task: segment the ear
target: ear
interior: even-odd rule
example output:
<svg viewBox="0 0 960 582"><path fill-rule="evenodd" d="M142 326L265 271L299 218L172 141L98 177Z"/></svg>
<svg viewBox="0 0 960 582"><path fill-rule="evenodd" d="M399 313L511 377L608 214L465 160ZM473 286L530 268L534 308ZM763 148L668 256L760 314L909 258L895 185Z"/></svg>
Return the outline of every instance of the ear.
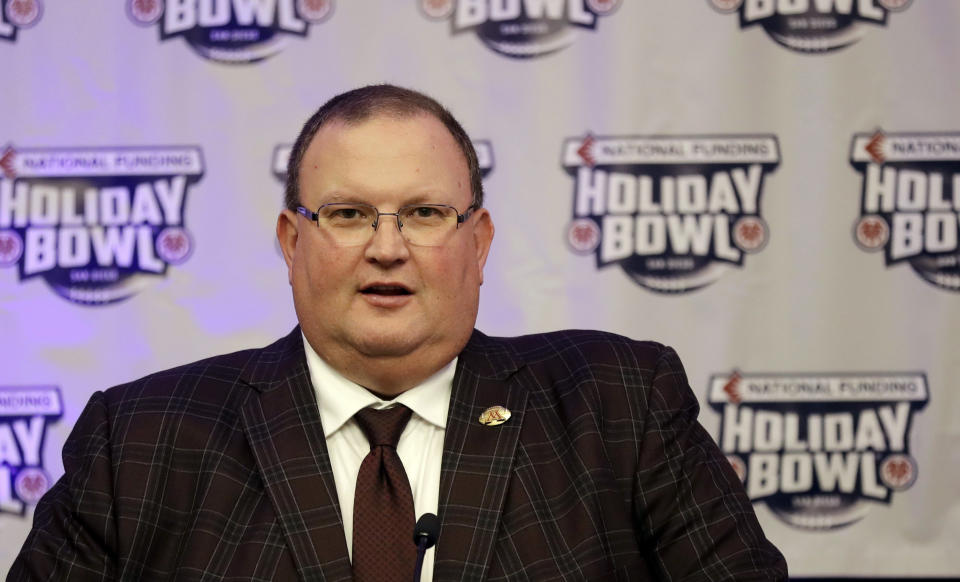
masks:
<svg viewBox="0 0 960 582"><path fill-rule="evenodd" d="M475 221L473 232L476 253L477 265L480 284L483 284L483 270L487 259L494 235L495 228L491 217L488 211L484 208L480 208L474 213Z"/></svg>
<svg viewBox="0 0 960 582"><path fill-rule="evenodd" d="M276 233L279 244L288 268L288 281L292 286L293 280L293 264L298 238L297 221L297 214L288 209L284 209L279 215L277 220Z"/></svg>

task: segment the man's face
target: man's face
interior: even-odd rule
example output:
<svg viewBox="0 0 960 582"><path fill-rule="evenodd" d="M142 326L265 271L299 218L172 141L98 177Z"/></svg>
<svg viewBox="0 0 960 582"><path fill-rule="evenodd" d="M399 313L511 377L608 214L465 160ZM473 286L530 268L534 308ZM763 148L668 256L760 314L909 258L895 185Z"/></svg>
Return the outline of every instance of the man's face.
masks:
<svg viewBox="0 0 960 582"><path fill-rule="evenodd" d="M297 315L309 343L329 362L356 360L357 354L365 358L414 358L406 363L418 364L417 358L441 367L461 350L470 335L476 319L482 271L493 236L493 226L487 211L481 208L457 229L452 229L442 246L428 247L410 245L398 231L395 216L384 216L369 242L359 246L340 246L312 220L287 210L279 217L278 234L288 266ZM319 130L306 151L299 175L301 205L312 211L329 202L363 202L389 213L409 203L448 204L463 214L472 202L467 162L452 136L439 120L425 114L402 118L379 114L354 125L333 121Z"/></svg>

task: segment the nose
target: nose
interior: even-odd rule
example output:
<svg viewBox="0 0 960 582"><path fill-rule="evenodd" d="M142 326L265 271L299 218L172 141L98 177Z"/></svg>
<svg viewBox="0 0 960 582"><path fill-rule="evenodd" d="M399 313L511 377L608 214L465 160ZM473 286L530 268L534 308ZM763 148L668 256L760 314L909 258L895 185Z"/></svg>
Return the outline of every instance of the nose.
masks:
<svg viewBox="0 0 960 582"><path fill-rule="evenodd" d="M368 261L388 266L406 261L409 257L409 249L398 223L392 225L383 223L384 219L390 222L390 218L398 222L398 216L394 213L380 213L375 230L365 249L365 256Z"/></svg>

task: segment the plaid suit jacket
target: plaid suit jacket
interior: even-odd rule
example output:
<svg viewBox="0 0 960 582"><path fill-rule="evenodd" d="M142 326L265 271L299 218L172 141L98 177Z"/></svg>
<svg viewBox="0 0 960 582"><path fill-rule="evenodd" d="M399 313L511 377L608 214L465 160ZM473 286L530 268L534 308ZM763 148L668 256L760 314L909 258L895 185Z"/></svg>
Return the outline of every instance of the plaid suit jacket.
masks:
<svg viewBox="0 0 960 582"><path fill-rule="evenodd" d="M442 462L439 515L442 525L435 558L434 580L786 580L786 566L780 553L765 538L737 478L696 418L698 407L675 352L660 345L597 332L568 331L506 339L475 332L457 363ZM94 394L64 447L65 474L37 505L33 528L9 574L9 580L350 580L351 572L332 472L298 329L269 347L211 358ZM492 428L478 423L479 414L491 405L505 405L513 414L507 423Z"/></svg>

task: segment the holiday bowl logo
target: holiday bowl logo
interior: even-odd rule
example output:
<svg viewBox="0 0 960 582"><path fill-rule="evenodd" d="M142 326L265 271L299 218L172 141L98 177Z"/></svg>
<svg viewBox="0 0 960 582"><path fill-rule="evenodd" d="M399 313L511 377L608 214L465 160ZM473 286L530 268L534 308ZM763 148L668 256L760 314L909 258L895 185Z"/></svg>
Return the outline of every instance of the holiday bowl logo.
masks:
<svg viewBox="0 0 960 582"><path fill-rule="evenodd" d="M323 22L333 14L334 0L125 0L128 17L136 24L147 27L155 25L159 27L161 41L182 37L198 54L212 60L229 63L251 63L267 58L282 50L285 37L292 36L307 37L309 25Z"/></svg>
<svg viewBox="0 0 960 582"><path fill-rule="evenodd" d="M887 133L878 131L854 135L850 162L863 176L859 216L854 225L854 240L861 249L868 252L883 252L887 267L906 262L927 282L946 290L960 291L960 250L957 243L960 238L960 133Z"/></svg>
<svg viewBox="0 0 960 582"><path fill-rule="evenodd" d="M168 267L188 260L194 243L184 225L184 211L187 192L203 175L203 161L199 147L150 147L146 148L20 149L7 148L0 160L0 267L18 267L20 281L41 276L58 295L81 305L103 305L127 299L143 288L154 277L165 274Z"/></svg>
<svg viewBox="0 0 960 582"><path fill-rule="evenodd" d="M417 0L423 14L434 20L451 20L453 35L473 31L487 47L504 56L515 58L530 58L549 54L565 48L574 42L579 31L596 29L599 18L612 14L619 6L622 0Z"/></svg>
<svg viewBox="0 0 960 582"><path fill-rule="evenodd" d="M0 0L0 40L16 41L18 30L31 28L37 24L43 15L44 6L42 0Z"/></svg>
<svg viewBox="0 0 960 582"><path fill-rule="evenodd" d="M0 387L0 513L25 514L27 506L34 505L50 487L51 480L43 465L43 451L48 425L62 417L62 399L57 387Z"/></svg>
<svg viewBox="0 0 960 582"><path fill-rule="evenodd" d="M741 30L760 25L774 41L792 50L805 53L824 53L844 48L858 42L866 32L864 25L885 26L890 12L897 12L907 9L913 0L706 0L720 13L738 13Z"/></svg>
<svg viewBox="0 0 960 582"><path fill-rule="evenodd" d="M708 403L722 416L718 443L745 486L748 497L755 503L765 503L784 523L806 530L826 530L849 526L864 517L875 504L890 504L894 493L908 490L917 479L918 465L910 450L909 436L914 415L928 403L927 377L922 373L828 374L751 374L736 372L710 377Z"/></svg>
<svg viewBox="0 0 960 582"><path fill-rule="evenodd" d="M769 237L769 228L760 213L764 176L776 168L780 161L777 137L766 135L618 137L596 137L588 134L585 138L568 138L563 147L562 164L575 181L571 222L567 229L567 243L575 254L593 254L598 268L618 264L635 282L652 291L671 293L691 291L713 283L731 266L742 266L745 255L762 251Z"/></svg>

